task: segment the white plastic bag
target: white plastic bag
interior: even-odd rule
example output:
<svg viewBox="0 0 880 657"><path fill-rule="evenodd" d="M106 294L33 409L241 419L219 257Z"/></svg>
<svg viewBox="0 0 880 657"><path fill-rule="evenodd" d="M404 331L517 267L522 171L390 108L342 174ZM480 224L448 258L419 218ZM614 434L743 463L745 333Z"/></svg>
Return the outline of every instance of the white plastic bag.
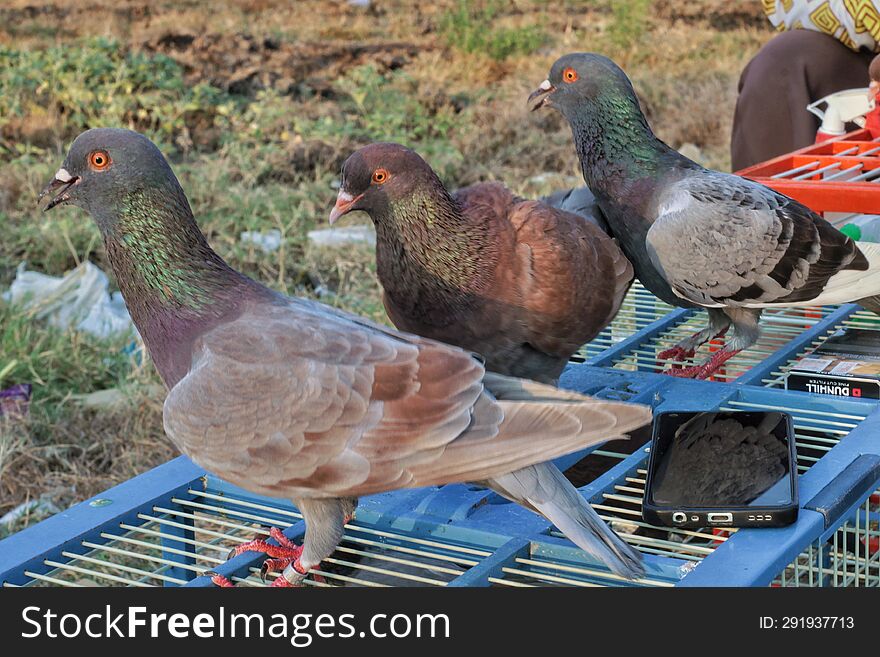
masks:
<svg viewBox="0 0 880 657"><path fill-rule="evenodd" d="M52 326L63 329L70 327L104 338L132 330L133 325L120 293L108 294L108 278L100 268L87 261L60 278L26 270L26 263L21 263L17 269L16 277L9 290L3 296L4 300L30 311L34 317L46 320Z"/></svg>
<svg viewBox="0 0 880 657"><path fill-rule="evenodd" d="M313 245L324 247L339 247L358 243L362 243L373 246L376 242L376 235L372 226L366 225L353 225L349 226L313 230L308 232L308 239Z"/></svg>
<svg viewBox="0 0 880 657"><path fill-rule="evenodd" d="M265 253L271 253L276 251L280 248L282 241L281 230L274 229L265 232L253 231L245 231L240 234L240 240L242 244L251 244L258 248Z"/></svg>

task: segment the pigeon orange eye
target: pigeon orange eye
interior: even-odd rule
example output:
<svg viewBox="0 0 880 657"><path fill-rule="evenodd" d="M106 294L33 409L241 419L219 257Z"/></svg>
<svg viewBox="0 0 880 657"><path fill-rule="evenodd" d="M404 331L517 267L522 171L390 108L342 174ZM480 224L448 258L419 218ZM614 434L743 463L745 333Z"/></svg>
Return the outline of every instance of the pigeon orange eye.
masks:
<svg viewBox="0 0 880 657"><path fill-rule="evenodd" d="M564 81L567 83L573 83L578 79L578 75L577 71L573 68L570 67L565 69L562 76Z"/></svg>
<svg viewBox="0 0 880 657"><path fill-rule="evenodd" d="M92 169L98 171L106 169L109 165L111 161L109 155L106 151L94 151L89 156L89 163Z"/></svg>
<svg viewBox="0 0 880 657"><path fill-rule="evenodd" d="M384 168L379 168L373 172L372 179L373 182L380 185L386 182L389 177L389 173Z"/></svg>

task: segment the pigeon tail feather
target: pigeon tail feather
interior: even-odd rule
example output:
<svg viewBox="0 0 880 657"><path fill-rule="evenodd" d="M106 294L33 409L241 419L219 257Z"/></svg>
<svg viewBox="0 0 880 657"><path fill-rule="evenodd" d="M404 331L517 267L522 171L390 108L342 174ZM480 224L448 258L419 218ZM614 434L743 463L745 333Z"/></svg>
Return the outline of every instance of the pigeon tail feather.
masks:
<svg viewBox="0 0 880 657"><path fill-rule="evenodd" d="M561 532L579 547L608 566L616 574L631 580L645 575L640 553L620 539L555 465L549 462L535 465L489 480L488 485L501 495L536 511L552 522Z"/></svg>
<svg viewBox="0 0 880 657"><path fill-rule="evenodd" d="M448 446L440 457L429 463L412 466L413 485L424 486L441 484L453 481L482 481L602 443L623 438L625 434L649 423L651 419L651 408L642 405L598 399L526 380L486 373L483 384L496 398L503 415L496 432L487 433L474 427Z"/></svg>
<svg viewBox="0 0 880 657"><path fill-rule="evenodd" d="M797 302L757 303L743 304L747 307L761 308L768 307L798 307L824 305L833 305L847 303L860 303L868 309L873 310L859 300L865 300L880 296L880 244L860 242L857 246L869 263L867 270L848 269L840 271L829 278L821 293L815 297Z"/></svg>

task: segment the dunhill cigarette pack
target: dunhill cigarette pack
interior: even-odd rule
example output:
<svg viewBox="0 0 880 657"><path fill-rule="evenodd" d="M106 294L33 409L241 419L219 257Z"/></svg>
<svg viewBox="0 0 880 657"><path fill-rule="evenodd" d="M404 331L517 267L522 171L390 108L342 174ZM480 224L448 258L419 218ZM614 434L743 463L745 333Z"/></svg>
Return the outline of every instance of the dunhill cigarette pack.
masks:
<svg viewBox="0 0 880 657"><path fill-rule="evenodd" d="M814 351L797 360L786 378L786 389L839 396L875 399L880 399L880 331L859 329L839 330Z"/></svg>

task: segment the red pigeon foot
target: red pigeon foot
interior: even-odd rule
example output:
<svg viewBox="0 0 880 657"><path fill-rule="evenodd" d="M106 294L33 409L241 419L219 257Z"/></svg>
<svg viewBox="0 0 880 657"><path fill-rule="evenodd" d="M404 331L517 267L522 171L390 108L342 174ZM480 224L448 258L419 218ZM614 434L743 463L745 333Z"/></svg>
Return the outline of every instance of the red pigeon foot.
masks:
<svg viewBox="0 0 880 657"><path fill-rule="evenodd" d="M273 582L270 586L273 587L279 587L281 588L292 587L290 588L298 586L290 582L282 575L279 575Z"/></svg>
<svg viewBox="0 0 880 657"><path fill-rule="evenodd" d="M270 559L265 562L261 568L261 579L265 581L268 570L275 570L279 572L279 576L272 582L271 587L300 587L304 578L309 574L309 569L302 565L300 558L293 559ZM283 573L289 565L300 577L294 582L289 580ZM313 575L313 580L321 583L325 582L324 578L318 575Z"/></svg>
<svg viewBox="0 0 880 657"><path fill-rule="evenodd" d="M264 553L273 560L279 560L284 559L289 562L299 557L302 551L302 547L295 544L283 534L280 529L274 527L269 530L270 537L276 541L279 545L273 545L262 539L256 539L242 544L231 550L227 558L230 559L245 552L251 551Z"/></svg>
<svg viewBox="0 0 880 657"><path fill-rule="evenodd" d="M269 557L262 565L260 571L261 580L265 581L267 573L271 571L281 572L290 564L295 562L301 554L303 548L297 545L284 535L279 528L273 527L269 531L270 537L276 541L278 545L271 544L262 539L256 539L242 544L230 551L228 558L232 558L245 552L251 551L264 553ZM211 579L219 586L228 586L213 578ZM284 584L272 584L280 587ZM281 577L277 579L285 579Z"/></svg>
<svg viewBox="0 0 880 657"><path fill-rule="evenodd" d="M705 338L706 330L699 331L670 348L660 352L657 355L657 359L661 361L666 360L672 360L678 363L693 357L697 348L706 342L724 337L729 327L726 326L713 336ZM677 365L673 364L672 367L677 369Z"/></svg>
<svg viewBox="0 0 880 657"><path fill-rule="evenodd" d="M676 345L668 349L662 351L657 354L657 359L661 361L667 360L671 360L677 363L681 362L693 357L695 354L695 349L688 349L678 345ZM673 369L679 366L673 363Z"/></svg>
<svg viewBox="0 0 880 657"><path fill-rule="evenodd" d="M211 579L214 584L219 587L227 588L235 586L229 579L222 575L214 573L215 574L207 573L205 574L211 574ZM280 576L275 579L271 585L271 587L295 587L296 585L290 582L283 576Z"/></svg>
<svg viewBox="0 0 880 657"><path fill-rule="evenodd" d="M674 368L665 372L666 375L682 378L689 378L701 380L707 379L711 376L728 360L740 352L740 350L727 351L723 350L717 352L706 362L700 365L686 368Z"/></svg>
<svg viewBox="0 0 880 657"><path fill-rule="evenodd" d="M304 576L308 575L309 569L303 567L299 558L294 559L290 558L279 558L275 559L267 559L262 565L260 571L260 578L264 583L269 572L278 572L279 576L274 581L272 586L298 586L298 584L290 583L282 574L289 564L299 573ZM312 573L312 580L319 583L326 583L325 577Z"/></svg>
<svg viewBox="0 0 880 657"><path fill-rule="evenodd" d="M211 581L215 584L213 585L224 588L235 587L235 585L226 577L222 575L209 571L204 574L211 577Z"/></svg>

